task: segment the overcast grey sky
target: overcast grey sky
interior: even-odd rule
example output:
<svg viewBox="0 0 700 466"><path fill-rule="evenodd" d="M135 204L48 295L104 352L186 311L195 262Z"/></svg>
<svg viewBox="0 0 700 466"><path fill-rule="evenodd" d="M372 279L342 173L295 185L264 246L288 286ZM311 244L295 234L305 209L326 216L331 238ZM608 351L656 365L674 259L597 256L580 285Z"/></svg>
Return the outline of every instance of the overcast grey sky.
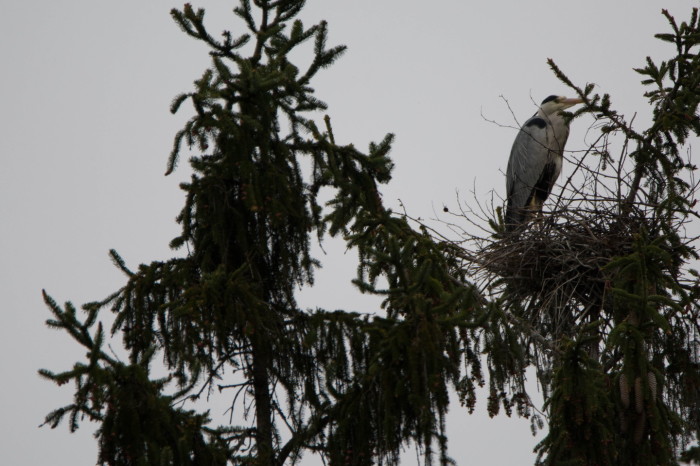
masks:
<svg viewBox="0 0 700 466"><path fill-rule="evenodd" d="M37 369L67 370L84 353L66 334L48 330L43 323L49 315L40 298L43 287L60 302L70 300L77 304L102 298L125 282L108 258L107 250L117 248L130 266L173 256L167 245L178 229L174 219L184 200L177 183L186 177L186 169L163 177L172 137L189 114L170 115L167 108L174 95L191 89L191 84L209 64L206 47L183 34L169 17L172 1L27 0L4 2L0 23L0 119L2 130L0 141L0 292L5 320L0 328L1 462L8 465L93 464L97 454L90 424L72 436L65 427L37 429L47 412L70 401L73 387L57 387L37 377ZM672 50L652 36L668 30L660 8L668 8L679 20L687 18L696 1L672 0L661 2L633 0L441 2L385 0L310 0L302 16L306 24L328 19L331 44L347 44L347 55L316 79L317 96L328 103L338 141L363 146L391 131L397 138L392 155L396 165L393 182L384 189L384 200L395 207L400 198L413 215L429 218L445 204L455 209L457 189L466 197L474 186L478 197L487 199L491 190L503 195L503 175L515 130L488 123L481 115L509 126L516 124L500 96L505 96L521 123L535 111L535 104L550 94L567 94L545 64L550 57L578 84L597 83L596 92L610 92L614 107L631 117L634 112L641 127L650 117L635 67L642 66L646 55L666 57ZM451 454L459 464L532 465L534 444L527 420L487 417L483 397L473 417L454 404L448 420ZM353 255L329 244L324 268L317 274L318 289L303 296L310 306L374 311L374 301L357 295L348 283L354 271ZM230 12L235 1L192 1L193 7L206 7L211 32L242 27ZM574 121L567 149L585 149L590 116ZM415 464L415 457L407 455L405 464Z"/></svg>

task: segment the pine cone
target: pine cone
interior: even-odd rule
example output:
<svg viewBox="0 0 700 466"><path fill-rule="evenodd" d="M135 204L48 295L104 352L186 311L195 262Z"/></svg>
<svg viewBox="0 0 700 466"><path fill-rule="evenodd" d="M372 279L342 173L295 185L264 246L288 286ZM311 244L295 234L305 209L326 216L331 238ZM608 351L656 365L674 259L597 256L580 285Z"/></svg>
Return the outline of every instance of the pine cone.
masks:
<svg viewBox="0 0 700 466"><path fill-rule="evenodd" d="M657 393L657 382L655 374L651 371L649 371L648 374L648 383L651 396L652 399L656 399Z"/></svg>
<svg viewBox="0 0 700 466"><path fill-rule="evenodd" d="M636 412L640 414L643 412L644 404L644 396L643 392L642 381L640 377L635 378L635 385L634 389L635 393L635 406Z"/></svg>
<svg viewBox="0 0 700 466"><path fill-rule="evenodd" d="M623 406L626 410L629 406L630 402L629 394L630 388L625 374L621 374L619 378L619 383L620 395Z"/></svg>

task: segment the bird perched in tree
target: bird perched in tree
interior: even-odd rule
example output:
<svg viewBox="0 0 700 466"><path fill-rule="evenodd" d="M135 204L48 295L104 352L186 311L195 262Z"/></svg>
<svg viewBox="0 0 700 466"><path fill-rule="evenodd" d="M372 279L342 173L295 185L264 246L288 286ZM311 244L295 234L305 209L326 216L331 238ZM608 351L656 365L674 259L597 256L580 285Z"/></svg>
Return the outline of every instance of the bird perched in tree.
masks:
<svg viewBox="0 0 700 466"><path fill-rule="evenodd" d="M555 182L561 171L564 149L569 133L568 124L561 112L566 109L583 101L579 99L551 95L544 100L535 115L526 121L516 136L511 152L506 173L507 201L507 208L505 220L507 230L513 230L529 220L532 215L541 211L542 205L549 195Z"/></svg>

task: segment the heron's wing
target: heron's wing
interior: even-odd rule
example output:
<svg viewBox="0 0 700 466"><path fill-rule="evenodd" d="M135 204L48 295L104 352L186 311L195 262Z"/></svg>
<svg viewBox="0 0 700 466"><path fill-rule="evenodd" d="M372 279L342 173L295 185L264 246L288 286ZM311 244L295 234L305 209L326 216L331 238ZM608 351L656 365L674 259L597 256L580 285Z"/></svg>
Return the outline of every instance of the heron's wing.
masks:
<svg viewBox="0 0 700 466"><path fill-rule="evenodd" d="M548 125L541 117L534 116L525 123L516 136L511 152L507 169L507 195L509 212L507 216L512 221L517 221L519 215L514 217L515 212L524 208L548 161L547 135Z"/></svg>

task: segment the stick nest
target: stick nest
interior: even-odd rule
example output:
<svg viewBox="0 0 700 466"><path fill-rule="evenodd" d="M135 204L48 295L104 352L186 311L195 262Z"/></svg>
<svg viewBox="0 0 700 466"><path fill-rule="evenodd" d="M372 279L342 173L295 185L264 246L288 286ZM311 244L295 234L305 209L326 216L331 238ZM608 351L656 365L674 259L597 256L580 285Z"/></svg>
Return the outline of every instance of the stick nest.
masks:
<svg viewBox="0 0 700 466"><path fill-rule="evenodd" d="M504 298L508 300L518 316L540 329L544 336L557 338L574 330L574 326L586 315L593 319L598 318L603 305L608 284L603 268L615 257L630 254L634 235L649 220L640 212L632 212L622 216L614 209L575 209L555 211L535 218L517 230L482 242L476 254L476 273L489 286L502 288Z"/></svg>

